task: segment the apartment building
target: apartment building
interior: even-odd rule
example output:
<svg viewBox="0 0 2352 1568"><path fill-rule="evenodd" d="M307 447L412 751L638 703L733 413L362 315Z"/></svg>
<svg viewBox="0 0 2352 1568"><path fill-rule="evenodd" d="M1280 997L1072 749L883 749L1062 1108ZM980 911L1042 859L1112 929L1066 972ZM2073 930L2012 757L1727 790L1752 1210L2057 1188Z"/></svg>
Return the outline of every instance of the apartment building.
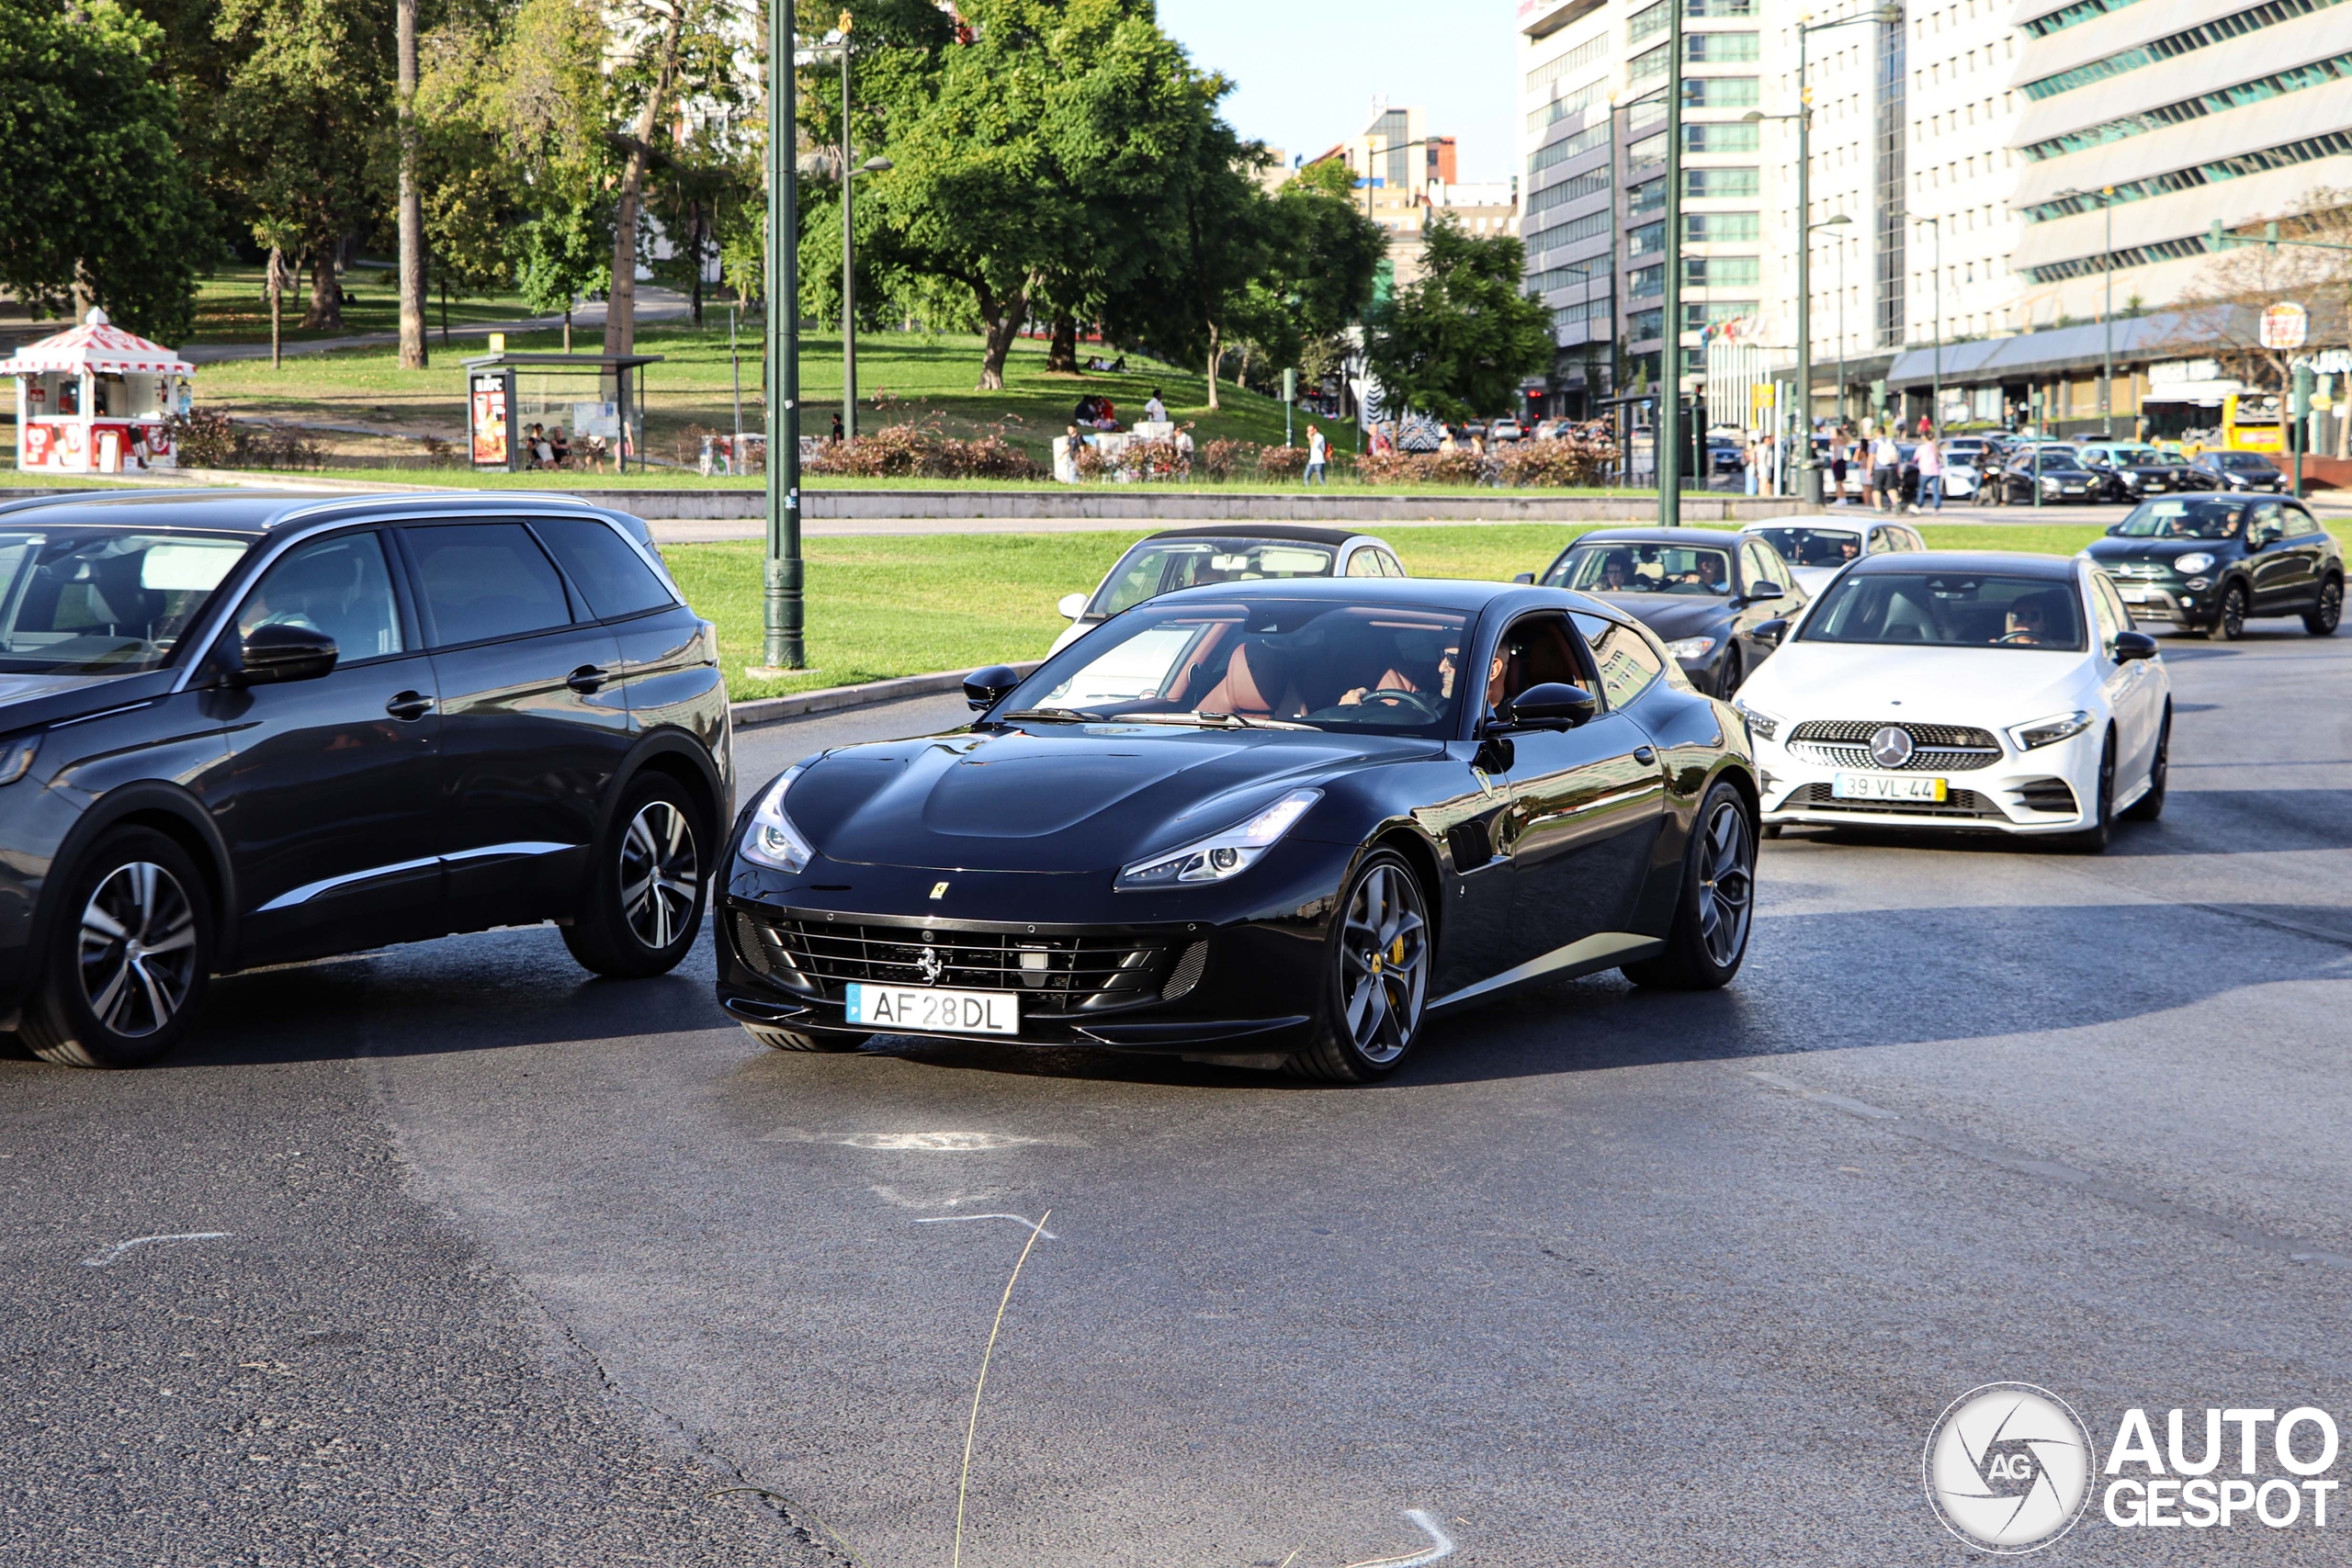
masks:
<svg viewBox="0 0 2352 1568"><path fill-rule="evenodd" d="M2111 267L2115 301L2157 307L2193 291L2208 260L2206 234L2215 220L2234 228L2290 214L2316 188L2352 189L2352 5L2341 0L2026 0L2014 90L2020 104L2012 137L2019 165L2014 198L2022 222L2013 257L2022 283L2021 325L2098 314Z"/></svg>

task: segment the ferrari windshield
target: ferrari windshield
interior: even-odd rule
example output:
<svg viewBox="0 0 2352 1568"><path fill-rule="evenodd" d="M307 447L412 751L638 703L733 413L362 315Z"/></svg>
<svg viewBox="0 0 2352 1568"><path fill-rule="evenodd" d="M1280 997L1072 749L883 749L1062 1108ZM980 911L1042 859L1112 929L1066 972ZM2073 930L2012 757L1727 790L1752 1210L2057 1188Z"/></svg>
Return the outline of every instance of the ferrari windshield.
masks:
<svg viewBox="0 0 2352 1568"><path fill-rule="evenodd" d="M1306 542L1263 539L1153 539L1136 546L1114 568L1088 608L1090 615L1110 616L1159 595L1187 588L1227 582L1332 575L1335 552L1330 547Z"/></svg>
<svg viewBox="0 0 2352 1568"><path fill-rule="evenodd" d="M1724 550L1666 544L1623 541L1582 543L1566 552L1545 575L1544 583L1594 593L1645 593L1723 597L1730 593L1729 555Z"/></svg>
<svg viewBox="0 0 2352 1568"><path fill-rule="evenodd" d="M1275 600L1139 607L1091 633L1036 671L1003 705L998 716L1053 722L1127 722L1248 727L1272 726L1445 738L1454 733L1459 649L1467 620L1460 615L1378 604Z"/></svg>
<svg viewBox="0 0 2352 1568"><path fill-rule="evenodd" d="M164 663L211 593L249 547L243 541L85 527L0 530L0 672L123 674L155 669Z"/></svg>
<svg viewBox="0 0 2352 1568"><path fill-rule="evenodd" d="M1787 526L1755 530L1781 557L1793 566L1838 568L1861 554L1862 538L1858 532L1844 529Z"/></svg>
<svg viewBox="0 0 2352 1568"><path fill-rule="evenodd" d="M1816 642L1951 647L1994 647L2081 651L2084 644L2076 595L2068 582L2050 578L1962 572L1885 572L1848 573L1831 585L1804 623L1800 640Z"/></svg>
<svg viewBox="0 0 2352 1568"><path fill-rule="evenodd" d="M2121 536L2139 538L2227 540L2237 536L2247 507L2245 502L2218 499L2177 499L2145 502L2132 511L2116 529Z"/></svg>

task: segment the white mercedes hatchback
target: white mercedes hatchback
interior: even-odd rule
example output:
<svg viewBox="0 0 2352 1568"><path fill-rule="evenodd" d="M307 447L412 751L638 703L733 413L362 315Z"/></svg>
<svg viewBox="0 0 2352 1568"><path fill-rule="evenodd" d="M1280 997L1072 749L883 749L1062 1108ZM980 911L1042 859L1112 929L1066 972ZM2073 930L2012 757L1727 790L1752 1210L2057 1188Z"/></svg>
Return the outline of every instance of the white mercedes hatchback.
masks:
<svg viewBox="0 0 2352 1568"><path fill-rule="evenodd" d="M2091 562L2017 553L1871 554L1853 563L1789 626L1778 653L1750 676L1735 704L1747 716L1761 776L1766 832L1790 825L1979 829L2060 837L2086 851L2103 850L2118 818L2154 820L2165 805L2172 709L2169 679L2153 637L2136 630L2112 581Z"/></svg>

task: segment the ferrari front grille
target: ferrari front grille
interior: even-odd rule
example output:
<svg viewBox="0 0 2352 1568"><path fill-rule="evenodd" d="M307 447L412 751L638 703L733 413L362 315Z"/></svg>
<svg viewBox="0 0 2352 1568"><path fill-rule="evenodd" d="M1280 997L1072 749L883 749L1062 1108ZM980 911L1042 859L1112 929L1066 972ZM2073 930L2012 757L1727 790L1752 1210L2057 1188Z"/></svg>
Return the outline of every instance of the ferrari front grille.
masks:
<svg viewBox="0 0 2352 1568"><path fill-rule="evenodd" d="M757 919L740 911L736 917L738 948L752 969L794 989L838 1001L849 983L1019 992L1030 1011L1086 1011L1146 1000L1171 983L1170 942L1118 935L1038 935L945 927L919 928L820 919ZM1195 943L1202 961L1184 954L1192 972L1185 989L1197 981L1206 944Z"/></svg>

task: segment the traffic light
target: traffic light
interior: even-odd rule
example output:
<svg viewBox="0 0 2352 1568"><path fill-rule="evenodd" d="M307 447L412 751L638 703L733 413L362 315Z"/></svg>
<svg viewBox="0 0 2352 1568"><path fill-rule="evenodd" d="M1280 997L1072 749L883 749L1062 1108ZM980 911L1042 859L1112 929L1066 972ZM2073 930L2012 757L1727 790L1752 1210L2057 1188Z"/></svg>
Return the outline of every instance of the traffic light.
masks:
<svg viewBox="0 0 2352 1568"><path fill-rule="evenodd" d="M2293 418L2299 421L2307 420L2312 412L2312 400L2315 389L2316 375L2312 366L2305 363L2296 365L2292 371L2291 410Z"/></svg>

